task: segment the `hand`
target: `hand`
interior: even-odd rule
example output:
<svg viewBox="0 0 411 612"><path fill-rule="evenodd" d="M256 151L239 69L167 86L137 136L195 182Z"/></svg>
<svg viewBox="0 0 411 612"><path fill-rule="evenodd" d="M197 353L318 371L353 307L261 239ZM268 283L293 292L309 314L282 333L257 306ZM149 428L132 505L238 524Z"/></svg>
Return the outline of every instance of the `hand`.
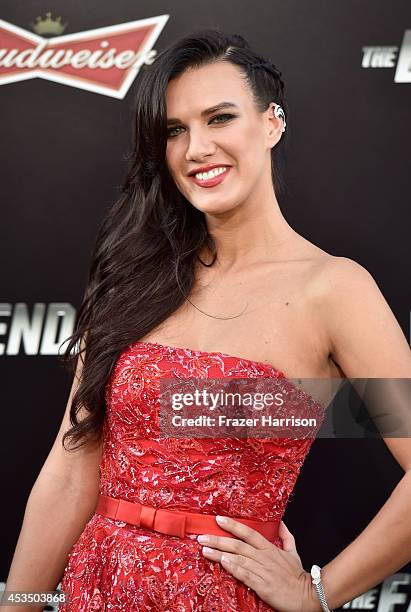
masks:
<svg viewBox="0 0 411 612"><path fill-rule="evenodd" d="M234 519L226 517L216 517L217 523L221 527L239 538L210 535L200 535L197 539L199 543L204 544L203 551L204 556L211 560L220 562L224 568L236 578L255 591L262 600L278 612L306 612L318 610L319 603L315 598L310 574L305 571L296 549L294 538L282 520L279 529L279 536L283 542L283 551L273 544L257 531ZM223 523L220 518L225 518Z"/></svg>

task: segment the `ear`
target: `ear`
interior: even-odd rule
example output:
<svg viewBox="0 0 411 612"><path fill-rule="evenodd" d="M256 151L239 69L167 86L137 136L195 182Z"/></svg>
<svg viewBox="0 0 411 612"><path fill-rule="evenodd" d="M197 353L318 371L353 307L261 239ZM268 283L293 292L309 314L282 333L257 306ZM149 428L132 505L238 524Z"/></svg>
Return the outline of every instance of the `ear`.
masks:
<svg viewBox="0 0 411 612"><path fill-rule="evenodd" d="M267 119L267 134L268 144L272 149L281 138L283 131L284 126L283 121L281 117L276 117L274 113L276 104L272 101L266 111Z"/></svg>

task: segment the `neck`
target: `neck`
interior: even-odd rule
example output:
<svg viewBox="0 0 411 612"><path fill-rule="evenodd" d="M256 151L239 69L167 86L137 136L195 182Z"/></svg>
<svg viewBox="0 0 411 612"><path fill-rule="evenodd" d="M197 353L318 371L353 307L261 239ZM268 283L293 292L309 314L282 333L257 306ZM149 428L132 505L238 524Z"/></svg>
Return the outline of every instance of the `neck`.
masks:
<svg viewBox="0 0 411 612"><path fill-rule="evenodd" d="M232 271L241 268L246 257L248 263L258 262L281 255L282 250L289 240L298 234L291 228L281 213L277 199L273 192L273 197L257 204L256 199L219 215L211 215L206 213L206 219L209 232L216 244L217 252L217 259L215 265L222 272ZM211 255L206 247L200 254L201 259L207 263L211 261Z"/></svg>

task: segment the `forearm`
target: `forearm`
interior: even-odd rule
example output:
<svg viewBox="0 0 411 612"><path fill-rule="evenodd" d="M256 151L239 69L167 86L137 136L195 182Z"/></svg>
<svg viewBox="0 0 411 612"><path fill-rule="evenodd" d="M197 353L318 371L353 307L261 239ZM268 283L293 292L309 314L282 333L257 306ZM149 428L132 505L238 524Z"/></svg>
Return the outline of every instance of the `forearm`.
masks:
<svg viewBox="0 0 411 612"><path fill-rule="evenodd" d="M96 496L97 490L88 491L72 486L68 480L48 476L37 480L29 496L19 537L14 554L5 590L25 591L32 592L55 590L62 576L70 550L94 512L97 500ZM33 607L26 607L33 612ZM0 609L6 611L7 607ZM15 607L9 608L15 611Z"/></svg>
<svg viewBox="0 0 411 612"><path fill-rule="evenodd" d="M355 598L381 582L388 576L394 573L408 563L411 559L411 471L407 471L379 512L359 536L336 557L322 568L322 580L327 601L330 609L334 609ZM321 609L313 594L313 612Z"/></svg>

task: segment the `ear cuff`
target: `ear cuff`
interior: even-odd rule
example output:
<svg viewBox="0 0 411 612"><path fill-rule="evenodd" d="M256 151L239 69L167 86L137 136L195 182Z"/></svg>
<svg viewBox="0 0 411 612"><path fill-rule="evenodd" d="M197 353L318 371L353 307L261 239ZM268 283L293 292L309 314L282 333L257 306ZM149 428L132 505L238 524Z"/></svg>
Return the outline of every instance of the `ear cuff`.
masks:
<svg viewBox="0 0 411 612"><path fill-rule="evenodd" d="M280 118L282 119L283 123L283 127L282 132L285 132L286 126L285 114L283 109L280 105L276 104L275 103L274 115L275 117Z"/></svg>

